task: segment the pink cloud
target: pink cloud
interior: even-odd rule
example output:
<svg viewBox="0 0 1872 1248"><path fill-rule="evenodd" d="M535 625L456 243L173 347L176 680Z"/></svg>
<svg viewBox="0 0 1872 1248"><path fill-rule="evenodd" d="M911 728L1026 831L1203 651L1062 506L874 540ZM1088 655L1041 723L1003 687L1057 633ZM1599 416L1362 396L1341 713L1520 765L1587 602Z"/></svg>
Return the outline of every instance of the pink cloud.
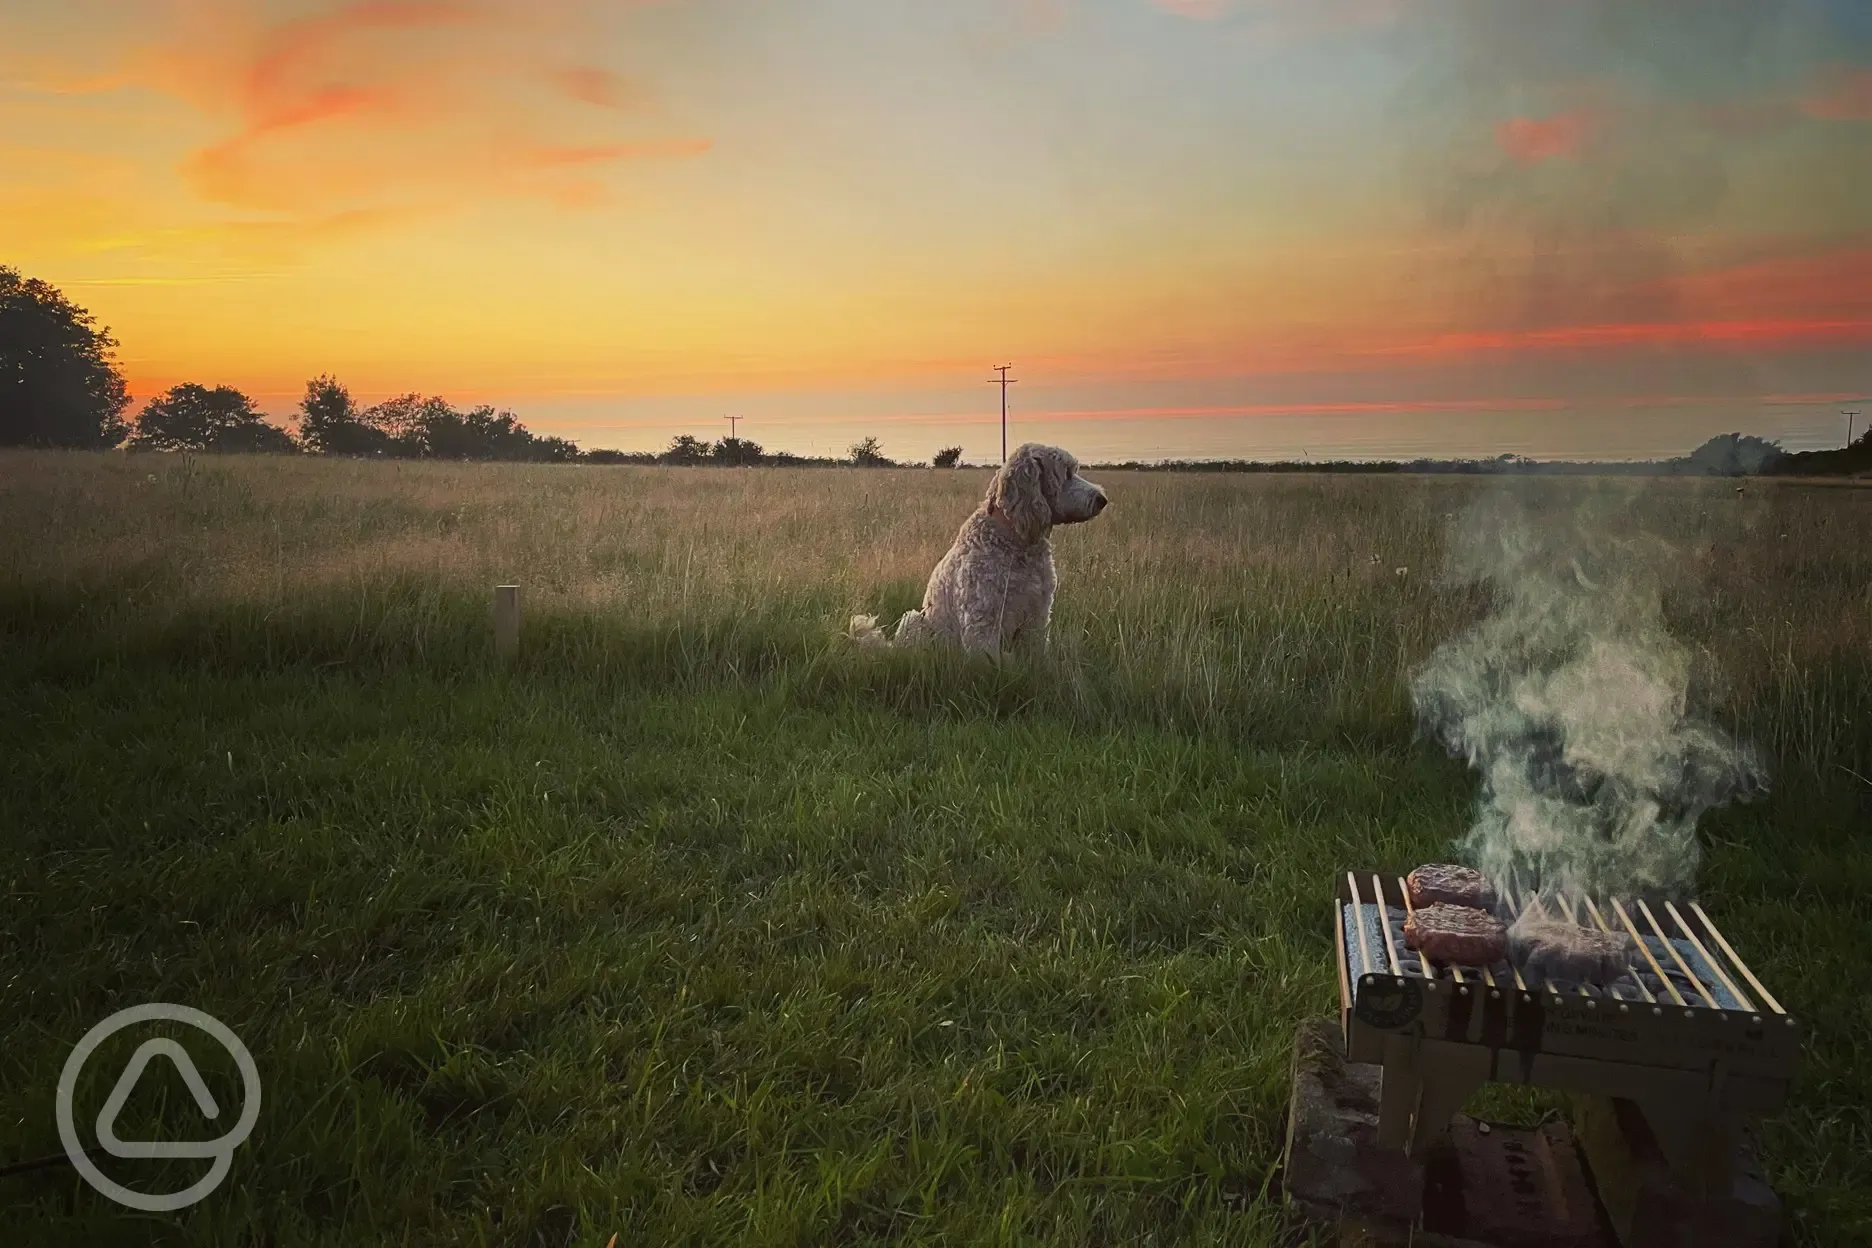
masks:
<svg viewBox="0 0 1872 1248"><path fill-rule="evenodd" d="M1520 164L1529 165L1560 157L1578 157L1597 129L1596 118L1584 111L1573 111L1542 118L1517 117L1498 123L1495 129L1495 141L1500 149Z"/></svg>
<svg viewBox="0 0 1872 1248"><path fill-rule="evenodd" d="M1800 111L1810 118L1833 121L1872 121L1872 68L1839 67L1827 71L1813 90L1799 101Z"/></svg>
<svg viewBox="0 0 1872 1248"><path fill-rule="evenodd" d="M1722 319L1825 318L1842 321L1872 319L1872 239L1863 236L1840 245L1769 257L1683 274L1672 283L1683 306L1696 309L1699 315Z"/></svg>

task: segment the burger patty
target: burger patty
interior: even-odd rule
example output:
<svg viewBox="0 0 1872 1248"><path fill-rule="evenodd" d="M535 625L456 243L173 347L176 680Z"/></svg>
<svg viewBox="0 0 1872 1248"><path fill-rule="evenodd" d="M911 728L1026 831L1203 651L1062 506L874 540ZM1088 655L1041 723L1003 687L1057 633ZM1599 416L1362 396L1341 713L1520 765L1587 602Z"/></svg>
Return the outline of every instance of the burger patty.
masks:
<svg viewBox="0 0 1872 1248"><path fill-rule="evenodd" d="M1406 946L1431 960L1463 966L1490 966L1504 959L1507 948L1506 929L1500 921L1486 911L1469 906L1439 903L1416 909L1405 919L1404 932Z"/></svg>
<svg viewBox="0 0 1872 1248"><path fill-rule="evenodd" d="M1421 908L1439 904L1450 904L1492 910L1496 903L1496 894L1486 878L1473 868L1451 864L1425 864L1410 872L1405 882L1412 906Z"/></svg>
<svg viewBox="0 0 1872 1248"><path fill-rule="evenodd" d="M1547 979L1605 984L1624 976L1636 951L1630 936L1582 926L1563 919L1524 914L1508 931L1510 954L1529 982Z"/></svg>

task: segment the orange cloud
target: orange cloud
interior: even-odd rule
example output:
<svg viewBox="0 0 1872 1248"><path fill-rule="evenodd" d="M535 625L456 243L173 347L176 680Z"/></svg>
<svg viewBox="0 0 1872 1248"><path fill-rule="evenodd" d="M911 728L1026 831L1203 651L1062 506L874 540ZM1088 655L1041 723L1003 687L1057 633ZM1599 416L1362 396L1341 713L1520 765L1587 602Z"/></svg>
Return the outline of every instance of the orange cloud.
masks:
<svg viewBox="0 0 1872 1248"><path fill-rule="evenodd" d="M1228 416L1333 415L1432 413L1463 411L1561 411L1569 405L1562 399L1509 397L1503 398L1313 402L1175 406L1099 409L1042 409L1021 411L1023 419L1051 418L1085 420L1114 420L1204 418ZM973 413L955 413L953 419L969 419Z"/></svg>
<svg viewBox="0 0 1872 1248"><path fill-rule="evenodd" d="M1872 68L1833 68L1824 74L1816 89L1799 102L1800 110L1810 118L1834 121L1872 121Z"/></svg>
<svg viewBox="0 0 1872 1248"><path fill-rule="evenodd" d="M266 51L246 69L243 84L243 104L255 124L264 126L269 112L281 108L291 109L298 94L305 88L305 77L322 72L322 62L345 38L360 31L408 29L469 23L478 16L475 11L456 3L397 0L361 0L330 13L290 21L273 29L265 39Z"/></svg>
<svg viewBox="0 0 1872 1248"><path fill-rule="evenodd" d="M1499 148L1519 163L1530 166L1556 157L1577 157L1595 132L1597 123L1592 115L1583 111L1574 111L1543 118L1512 118L1497 124L1494 137Z"/></svg>
<svg viewBox="0 0 1872 1248"><path fill-rule="evenodd" d="M579 102L610 109L624 109L643 104L648 94L611 71L597 66L577 66L548 72L548 78L565 96Z"/></svg>
<svg viewBox="0 0 1872 1248"><path fill-rule="evenodd" d="M1531 330L1494 330L1448 333L1421 340L1368 348L1365 353L1375 356L1409 356L1427 358L1450 358L1508 351L1538 351L1714 345L1734 346L1815 346L1872 343L1872 317L1851 319L1813 319L1783 318L1754 320L1616 323L1555 327Z"/></svg>
<svg viewBox="0 0 1872 1248"><path fill-rule="evenodd" d="M567 207L603 200L607 187L590 177L567 182L565 168L698 155L709 143L698 138L654 139L593 132L599 115L569 110L568 100L621 111L648 96L601 65L563 66L565 8L513 0L357 0L276 24L257 21L251 0L188 0L163 44L135 49L117 74L94 76L83 85L100 91L137 84L168 93L209 114L233 118L233 132L188 154L179 167L188 185L204 200L240 208L319 216L354 210L444 200L479 191L542 196Z"/></svg>
<svg viewBox="0 0 1872 1248"><path fill-rule="evenodd" d="M581 146L547 146L529 150L518 159L527 166L537 168L553 168L657 157L679 157L699 155L711 150L712 141L707 139L677 139Z"/></svg>
<svg viewBox="0 0 1872 1248"><path fill-rule="evenodd" d="M1253 33L1262 40L1336 35L1390 25L1399 19L1410 0L1150 0L1158 8L1175 16L1200 21L1215 21L1239 15Z"/></svg>
<svg viewBox="0 0 1872 1248"><path fill-rule="evenodd" d="M1569 314L1555 306L1544 324L1502 326L1474 307L1400 306L1383 320L1357 323L1341 318L1308 334L1296 326L1237 327L1204 342L1152 350L1149 329L1139 326L1123 347L1046 357L1032 350L1019 353L1035 369L1131 377L1271 376L1361 373L1402 363L1440 364L1492 358L1572 352L1615 359L1649 351L1730 352L1830 350L1872 345L1872 235L1819 251L1785 240L1758 240L1746 250L1755 258L1624 283L1609 273L1602 308L1657 308L1657 315L1619 318ZM1579 264L1619 262L1616 247L1601 261L1586 249L1574 257Z"/></svg>
<svg viewBox="0 0 1872 1248"><path fill-rule="evenodd" d="M1777 132L1804 119L1814 121L1872 121L1872 68L1827 66L1814 76L1805 91L1787 90L1702 105L1696 112L1702 122L1717 133L1730 138L1752 138Z"/></svg>

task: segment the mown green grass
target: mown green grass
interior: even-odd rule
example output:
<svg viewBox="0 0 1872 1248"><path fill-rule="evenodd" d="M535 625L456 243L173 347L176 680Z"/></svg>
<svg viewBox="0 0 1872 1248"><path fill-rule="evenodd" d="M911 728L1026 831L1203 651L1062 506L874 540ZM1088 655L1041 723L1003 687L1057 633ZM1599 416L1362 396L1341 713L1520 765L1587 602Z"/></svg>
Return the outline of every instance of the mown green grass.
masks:
<svg viewBox="0 0 1872 1248"><path fill-rule="evenodd" d="M206 1008L247 1041L266 1080L263 1116L222 1189L186 1213L140 1216L107 1203L65 1170L0 1179L0 1236L31 1243L530 1243L1281 1242L1274 1181L1294 1025L1335 1007L1329 897L1346 867L1400 870L1442 852L1467 819L1471 778L1414 740L1402 678L1480 605L1427 576L1458 491L1446 483L1116 479L1110 519L1063 535L1058 651L999 667L938 656L853 654L833 636L848 613L908 606L980 483L932 474L690 473L45 457L14 458L0 520L25 537L0 579L5 918L0 918L0 1161L58 1152L52 1089L73 1042L114 1008L154 999ZM1771 497L1661 496L1652 513L1716 544L1705 583L1672 614L1708 661L1706 709L1771 751L1777 784L1767 801L1706 819L1705 902L1813 1036L1796 1105L1766 1130L1765 1156L1803 1244L1861 1244L1872 1231L1871 977L1868 554L1842 535L1867 518L1866 492L1784 490ZM511 576L528 586L527 653L512 671L491 663L484 587ZM120 1135L212 1135L179 1088L152 1081ZM124 1055L106 1046L78 1101L91 1122ZM1525 1118L1551 1102L1494 1092L1490 1111ZM207 1071L224 1106L240 1104L230 1070ZM153 1163L108 1163L157 1187Z"/></svg>

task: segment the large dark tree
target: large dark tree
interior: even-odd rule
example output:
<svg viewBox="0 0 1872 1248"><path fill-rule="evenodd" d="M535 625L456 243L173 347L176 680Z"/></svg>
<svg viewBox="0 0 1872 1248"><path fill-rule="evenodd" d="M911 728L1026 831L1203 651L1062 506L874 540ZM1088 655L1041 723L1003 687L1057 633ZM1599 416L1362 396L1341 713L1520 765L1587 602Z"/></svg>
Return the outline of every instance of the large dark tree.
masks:
<svg viewBox="0 0 1872 1248"><path fill-rule="evenodd" d="M114 360L115 341L88 311L70 302L57 288L41 280L24 278L14 269L0 265L0 444L104 449L120 444L129 431L121 416L130 399Z"/></svg>
<svg viewBox="0 0 1872 1248"><path fill-rule="evenodd" d="M712 445L707 441L701 440L690 434L681 434L674 437L669 446L659 457L666 464L691 465L707 462L712 453Z"/></svg>
<svg viewBox="0 0 1872 1248"><path fill-rule="evenodd" d="M762 461L764 450L758 442L731 436L719 440L712 449L712 458L716 463L732 465L757 465Z"/></svg>
<svg viewBox="0 0 1872 1248"><path fill-rule="evenodd" d="M439 453L435 447L430 431L460 420L460 415L440 396L427 397L413 392L380 402L362 413L363 422L383 432L389 440L387 448L389 454L410 457L424 457ZM445 430L439 435L447 440L450 434ZM461 457L441 451L448 457Z"/></svg>
<svg viewBox="0 0 1872 1248"><path fill-rule="evenodd" d="M305 395L300 404L300 440L306 448L319 453L349 455L378 455L388 450L392 437L382 429L368 422L346 388L330 375L322 375L307 382Z"/></svg>
<svg viewBox="0 0 1872 1248"><path fill-rule="evenodd" d="M151 400L139 415L132 446L140 449L227 452L291 452L298 448L287 431L267 422L248 396L229 386L210 388L186 382Z"/></svg>
<svg viewBox="0 0 1872 1248"><path fill-rule="evenodd" d="M425 409L419 435L424 455L437 458L491 460L551 460L577 457L576 447L562 439L545 439L532 434L512 413L484 405L462 412L444 405ZM570 455L564 454L564 448L570 448Z"/></svg>
<svg viewBox="0 0 1872 1248"><path fill-rule="evenodd" d="M1752 435L1731 433L1712 437L1690 454L1684 462L1691 472L1713 475L1738 476L1772 471L1784 454L1778 444Z"/></svg>

